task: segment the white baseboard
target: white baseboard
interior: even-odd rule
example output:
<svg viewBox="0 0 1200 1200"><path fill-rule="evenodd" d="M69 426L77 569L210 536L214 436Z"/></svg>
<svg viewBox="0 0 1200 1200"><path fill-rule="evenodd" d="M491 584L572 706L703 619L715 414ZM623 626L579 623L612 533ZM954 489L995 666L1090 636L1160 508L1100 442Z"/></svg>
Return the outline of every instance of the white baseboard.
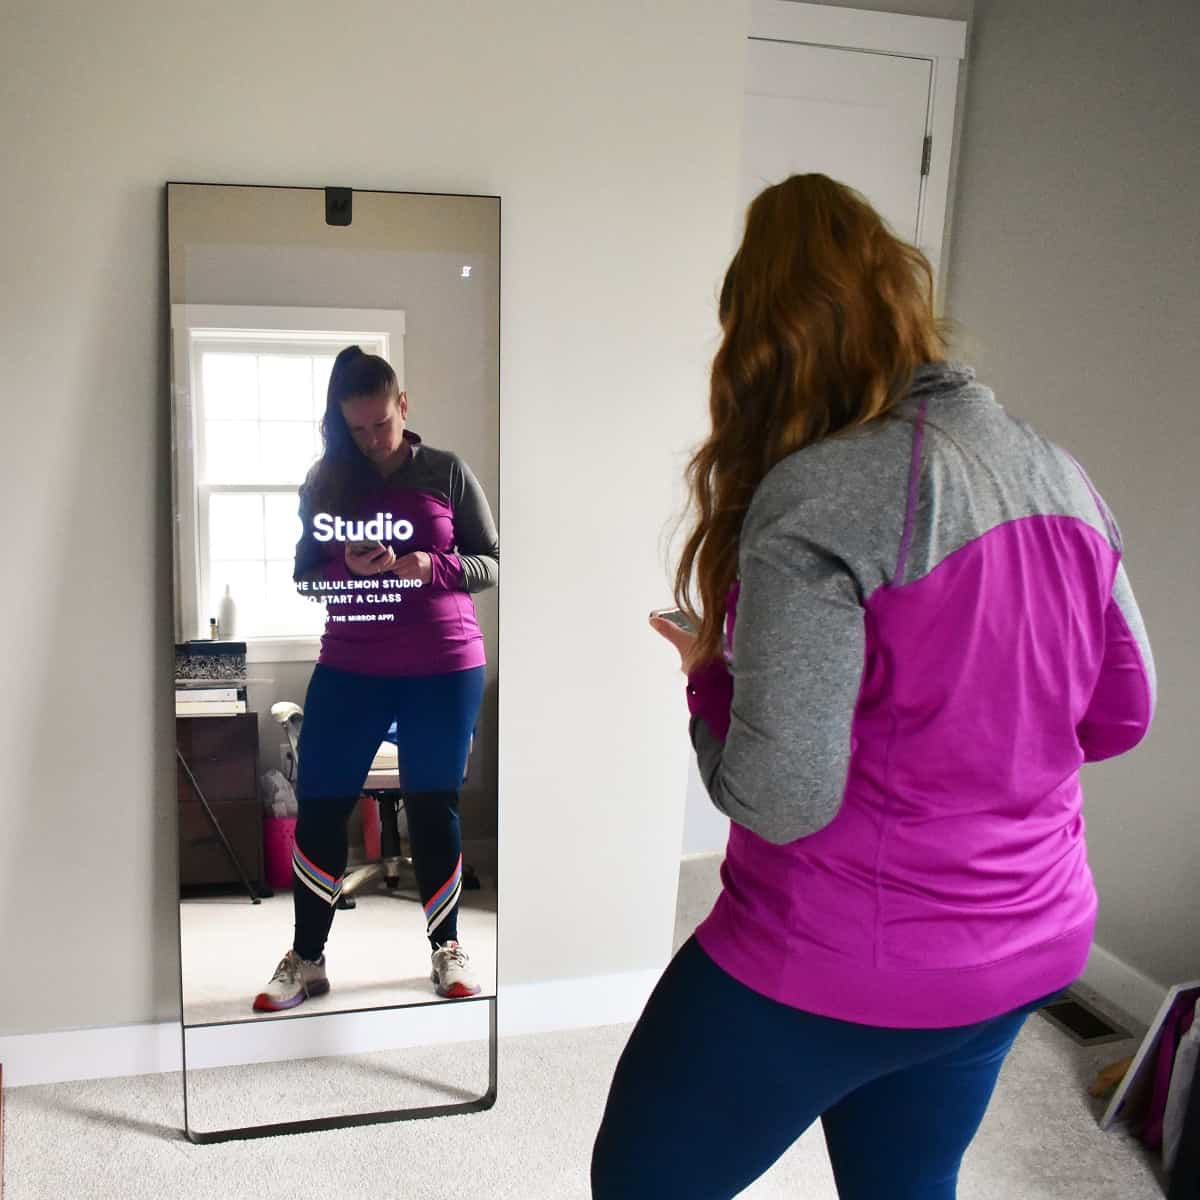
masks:
<svg viewBox="0 0 1200 1200"><path fill-rule="evenodd" d="M639 1016L662 972L660 968L612 975L509 986L501 991L498 1013L499 1032L502 1037L633 1022Z"/></svg>
<svg viewBox="0 0 1200 1200"><path fill-rule="evenodd" d="M180 1030L175 1022L67 1030L0 1037L0 1060L3 1064L6 1088L46 1083L158 1073L178 1069L180 1060Z"/></svg>
<svg viewBox="0 0 1200 1200"><path fill-rule="evenodd" d="M1093 944L1088 963L1081 981L1101 997L1145 1026L1149 1026L1153 1020L1167 989L1165 985L1153 980L1097 944Z"/></svg>
<svg viewBox="0 0 1200 1200"><path fill-rule="evenodd" d="M476 1001L461 1005L443 1004L415 1008L264 1021L188 1030L188 1068L384 1050L487 1039L487 1004ZM0 1054L6 1088L52 1083L179 1071L183 1057L179 1024L169 1022L0 1036ZM639 1015L661 971L650 970L613 975L513 985L500 988L497 1012L498 1035L502 1037L631 1022Z"/></svg>
<svg viewBox="0 0 1200 1200"><path fill-rule="evenodd" d="M324 1054L347 1054L486 1038L487 1005L475 1001L468 1005L438 1005L406 1010L331 1015L327 1018L264 1021L188 1032L189 1066L201 1067ZM7 1087L159 1073L181 1069L180 1026L172 1022L0 1036L0 1058ZM497 1015L499 1036L506 1037L631 1022L639 1015L662 970L653 970L501 987ZM1146 1026L1158 1010L1166 988L1095 944L1081 982Z"/></svg>

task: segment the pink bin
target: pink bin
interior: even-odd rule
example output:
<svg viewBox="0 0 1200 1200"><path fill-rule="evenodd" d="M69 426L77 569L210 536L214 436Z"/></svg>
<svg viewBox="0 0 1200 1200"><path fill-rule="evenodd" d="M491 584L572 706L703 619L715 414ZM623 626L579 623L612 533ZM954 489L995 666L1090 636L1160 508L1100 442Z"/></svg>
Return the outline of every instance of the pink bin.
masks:
<svg viewBox="0 0 1200 1200"><path fill-rule="evenodd" d="M363 795L360 799L360 809L365 857L369 861L378 861L381 856L381 833L378 803L373 796Z"/></svg>
<svg viewBox="0 0 1200 1200"><path fill-rule="evenodd" d="M263 820L263 846L266 881L273 889L285 889L290 887L292 878L292 859L297 818L265 816Z"/></svg>

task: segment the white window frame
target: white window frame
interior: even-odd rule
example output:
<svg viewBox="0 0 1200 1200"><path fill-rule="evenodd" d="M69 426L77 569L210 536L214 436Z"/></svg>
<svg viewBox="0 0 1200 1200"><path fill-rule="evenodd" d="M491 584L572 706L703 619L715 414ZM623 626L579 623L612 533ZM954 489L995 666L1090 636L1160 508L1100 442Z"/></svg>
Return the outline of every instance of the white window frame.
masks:
<svg viewBox="0 0 1200 1200"><path fill-rule="evenodd" d="M174 494L175 631L177 642L205 636L201 607L207 581L200 550L205 540L202 525L204 506L197 478L197 456L202 435L197 416L199 358L193 348L205 342L241 342L250 347L264 339L275 345L291 341L311 346L315 335L326 341L334 352L354 342L376 350L391 363L403 390L405 318L403 310L263 306L175 304L171 306L172 361L172 426ZM319 636L303 637L260 637L247 640L247 662L314 661L319 651ZM279 491L291 491L291 485L281 485ZM236 484L219 490L237 491ZM259 492L265 489L255 484L252 490Z"/></svg>
<svg viewBox="0 0 1200 1200"><path fill-rule="evenodd" d="M752 0L748 38L809 44L816 46L924 59L932 63L925 133L932 141L928 174L921 179L915 242L930 260L935 280L935 307L940 316L943 310L949 229L951 166L960 65L966 54L967 22L837 7L791 0Z"/></svg>

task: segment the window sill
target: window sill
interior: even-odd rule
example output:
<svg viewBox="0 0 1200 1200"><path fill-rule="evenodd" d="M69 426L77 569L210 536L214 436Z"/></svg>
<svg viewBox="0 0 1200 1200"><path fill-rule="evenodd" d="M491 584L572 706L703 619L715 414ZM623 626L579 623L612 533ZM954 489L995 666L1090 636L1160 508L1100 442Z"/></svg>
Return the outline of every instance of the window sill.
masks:
<svg viewBox="0 0 1200 1200"><path fill-rule="evenodd" d="M247 639L246 663L315 662L318 656L320 647L320 636L309 637L266 637Z"/></svg>

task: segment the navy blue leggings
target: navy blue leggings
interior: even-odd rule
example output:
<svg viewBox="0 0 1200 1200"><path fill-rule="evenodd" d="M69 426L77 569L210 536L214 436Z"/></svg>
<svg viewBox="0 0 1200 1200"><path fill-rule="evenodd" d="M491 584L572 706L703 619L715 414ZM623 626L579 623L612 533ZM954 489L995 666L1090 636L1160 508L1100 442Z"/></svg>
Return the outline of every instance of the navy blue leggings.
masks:
<svg viewBox="0 0 1200 1200"><path fill-rule="evenodd" d="M429 676L385 677L359 675L317 664L306 695L299 747L297 793L302 813L305 802L358 794L386 732L395 720L401 790L407 794L459 789L465 772L470 742L483 696L484 667Z"/></svg>
<svg viewBox="0 0 1200 1200"><path fill-rule="evenodd" d="M973 1025L941 1029L894 1029L855 1024L810 1014L763 997L719 969L692 938L680 949L654 990L619 1061L593 1152L591 1175L593 1200L659 1200L675 1196L696 1200L729 1200L763 1174L819 1116L841 1200L953 1200L961 1157L979 1127L1005 1057L1029 1012L1047 1002L1048 996L1014 1012Z"/></svg>
<svg viewBox="0 0 1200 1200"><path fill-rule="evenodd" d="M396 721L400 789L403 794L418 887L425 910L427 932L433 946L456 937L462 870L458 795L483 694L485 668L414 677L381 677L357 675L317 664L307 692L299 742L297 791L299 810L294 857L295 951L308 960L321 956L348 862L347 825L374 757L392 722Z"/></svg>

